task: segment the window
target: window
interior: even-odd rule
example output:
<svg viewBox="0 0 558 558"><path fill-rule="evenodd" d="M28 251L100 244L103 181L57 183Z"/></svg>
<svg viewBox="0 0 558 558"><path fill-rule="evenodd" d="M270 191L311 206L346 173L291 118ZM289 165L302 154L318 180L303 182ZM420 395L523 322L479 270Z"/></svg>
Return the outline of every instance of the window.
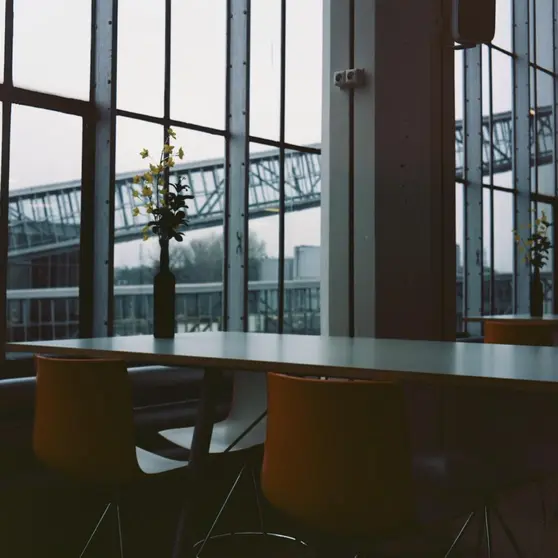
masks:
<svg viewBox="0 0 558 558"><path fill-rule="evenodd" d="M250 76L251 80L250 131L253 140L250 144L249 203L250 211L249 234L249 330L254 331L316 334L320 333L320 211L321 175L319 151L321 138L322 40L322 1L301 2L275 0L264 7L252 2L250 40Z"/></svg>
<svg viewBox="0 0 558 558"><path fill-rule="evenodd" d="M555 94L557 76L554 72L552 47L557 25L552 16L553 4L551 0L524 0L528 18L519 17L513 22L512 0L497 0L497 19L496 34L492 44L456 52L456 167L458 179L463 179L464 199L473 203L464 202L463 217L457 219L457 244L464 242L458 251L465 254L462 273L457 276L458 291L461 282L466 296L465 314L527 312L529 303L529 268L521 259L512 234L512 229L523 226L527 230L535 215L528 210L545 211L552 221L556 198L556 175L554 165L555 136L554 129L556 99ZM551 262L543 272L547 286L545 311L552 311L553 267ZM475 151L474 138L482 134L482 150ZM475 334L476 324L466 323L468 331ZM482 174L482 186L476 179ZM463 125L458 119L464 114ZM480 90L481 96L474 94Z"/></svg>
<svg viewBox="0 0 558 558"><path fill-rule="evenodd" d="M9 245L7 277L8 281L7 308L8 339L12 341L39 340L77 337L79 326L79 303L78 299L81 204L82 140L82 117L18 105L13 105L12 109L10 149Z"/></svg>
<svg viewBox="0 0 558 558"><path fill-rule="evenodd" d="M6 1L0 0L0 65L12 74L0 88L0 101L8 117L10 168L3 181L9 184L9 252L5 306L9 341L74 337L89 331L127 335L152 332L153 274L158 265L159 249L156 238L141 239L147 216L134 216L137 203L131 188L135 174L148 169L139 152L144 148L155 154L162 147L165 131L172 127L185 154L171 172L184 178L195 195L188 208L189 223L183 244L172 245L172 262L177 282L176 313L178 332L222 329L235 301L242 298L249 315L241 315L250 330L319 334L322 47L322 0L300 3L293 0L272 0L268 3L252 2L249 14L238 10L237 0L155 0L148 2L118 0L116 26L112 20L114 0L103 2L54 0L46 6L35 0L18 0L14 4L13 35L5 36ZM250 233L244 244L249 253L247 274L236 258L233 266L226 264L238 235L248 225ZM226 204L247 187L248 211L236 217L232 230ZM95 219L114 191L114 229L100 231ZM249 71L249 96L230 86L233 65L236 72ZM247 183L229 170L233 165L250 167ZM244 128L235 137L228 131L233 113ZM247 64L238 53L243 43L250 46ZM239 145L250 143L248 162ZM118 54L114 68L111 62L113 46Z"/></svg>
<svg viewBox="0 0 558 558"><path fill-rule="evenodd" d="M13 70L14 84L18 86L68 97L89 100L90 84L91 36L91 0L51 0L44 2L33 0L16 0L14 4ZM2 24L4 23L4 15L2 11Z"/></svg>
<svg viewBox="0 0 558 558"><path fill-rule="evenodd" d="M184 243L171 242L170 257L171 268L176 278L176 326L178 332L221 330L223 312L222 301L224 254L223 220L224 212L224 139L218 135L211 135L183 128L173 127L176 136L175 145L184 149L185 156L173 169L172 175L183 179L190 187L195 198L188 203L189 226L185 232ZM157 238L151 233L146 241L142 240L142 229L148 220L141 203L132 196L133 176L147 171L151 157L157 158L163 144L163 126L120 116L117 121L116 174L114 274L115 286L114 331L116 335L128 335L152 332L153 306L153 277L158 268L159 250ZM140 155L140 151L145 148L151 155L144 161ZM140 216L133 216L134 207L141 208Z"/></svg>

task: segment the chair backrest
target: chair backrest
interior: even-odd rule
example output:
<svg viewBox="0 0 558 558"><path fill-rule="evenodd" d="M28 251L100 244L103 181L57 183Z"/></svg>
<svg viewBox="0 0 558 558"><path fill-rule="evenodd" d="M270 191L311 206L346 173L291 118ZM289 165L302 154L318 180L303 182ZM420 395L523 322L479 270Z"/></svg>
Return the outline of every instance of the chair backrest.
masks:
<svg viewBox="0 0 558 558"><path fill-rule="evenodd" d="M487 320L484 325L484 339L485 343L489 343L513 345L554 346L554 338L557 332L555 327L553 328L551 324L538 322L496 321Z"/></svg>
<svg viewBox="0 0 558 558"><path fill-rule="evenodd" d="M135 450L133 411L131 392L126 365L122 361L48 358L36 355L36 402L33 444L37 458L51 468L79 478L105 483L119 483L129 479L139 471Z"/></svg>
<svg viewBox="0 0 558 558"><path fill-rule="evenodd" d="M396 383L313 379L269 373L268 378L268 410L267 433L261 479L263 492L273 506L313 528L345 535L367 535L399 526L410 520L413 512L413 490L409 432L403 388Z"/></svg>

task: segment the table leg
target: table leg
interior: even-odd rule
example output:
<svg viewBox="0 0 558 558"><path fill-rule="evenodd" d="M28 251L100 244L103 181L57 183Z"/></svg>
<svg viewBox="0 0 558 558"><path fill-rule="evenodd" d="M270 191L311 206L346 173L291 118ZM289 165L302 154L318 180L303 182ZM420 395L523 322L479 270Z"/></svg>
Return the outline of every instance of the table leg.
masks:
<svg viewBox="0 0 558 558"><path fill-rule="evenodd" d="M203 472L205 459L208 455L215 417L216 399L216 393L223 375L220 369L206 369L203 377L199 404L196 417L188 466L191 472L188 484L189 488L189 493L182 506L176 532L172 558L184 558L194 556L193 544L195 543L195 538L192 532L192 527L194 512L198 503L201 490Z"/></svg>

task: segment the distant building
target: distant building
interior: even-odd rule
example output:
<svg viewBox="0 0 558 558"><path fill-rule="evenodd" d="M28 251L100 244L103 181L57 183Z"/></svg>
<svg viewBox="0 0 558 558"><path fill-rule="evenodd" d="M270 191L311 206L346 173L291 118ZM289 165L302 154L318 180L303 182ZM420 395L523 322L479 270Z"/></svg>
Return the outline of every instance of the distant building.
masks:
<svg viewBox="0 0 558 558"><path fill-rule="evenodd" d="M300 279L316 279L320 277L320 246L315 246L302 245L294 247L294 257L290 258L285 258L285 280ZM276 281L278 278L279 262L278 258L266 258L260 261L259 274L259 280L266 281Z"/></svg>

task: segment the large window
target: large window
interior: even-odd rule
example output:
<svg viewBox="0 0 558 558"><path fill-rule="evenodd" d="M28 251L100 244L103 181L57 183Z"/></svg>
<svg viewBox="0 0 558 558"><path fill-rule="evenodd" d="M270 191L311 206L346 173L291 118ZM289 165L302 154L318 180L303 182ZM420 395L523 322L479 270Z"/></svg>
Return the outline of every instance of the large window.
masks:
<svg viewBox="0 0 558 558"><path fill-rule="evenodd" d="M556 114L556 67L552 45L556 31L553 0L497 0L497 23L496 34L492 44L456 52L456 116L457 218L456 241L458 258L457 277L458 330L475 334L480 333L475 324L469 324L461 318L482 314L496 314L528 311L529 268L522 259L513 239L512 229L524 227L527 232L537 214L544 210L552 220L557 200L557 184L553 157L556 144L554 125ZM554 262L550 263L543 273L546 290L545 312L554 310L553 283Z"/></svg>
<svg viewBox="0 0 558 558"><path fill-rule="evenodd" d="M250 145L249 202L250 212L249 235L249 331L317 334L320 330L319 295L320 279L320 201L321 184L320 163L322 72L322 0L299 2L291 0L274 0L266 3L252 2L250 37Z"/></svg>
<svg viewBox="0 0 558 558"><path fill-rule="evenodd" d="M92 176L92 168L85 153L84 139L94 124L90 93L92 30L92 2L83 0L70 4L58 0L45 4L31 0L1 0L0 21L2 82L0 88L2 129L1 189L5 203L0 211L3 230L2 250L6 249L7 261L2 264L2 297L0 307L5 313L5 321L0 328L0 336L10 341L19 341L77 337L81 331L84 311L79 296L81 280L82 214L83 176ZM13 19L6 20L6 13L13 13Z"/></svg>

